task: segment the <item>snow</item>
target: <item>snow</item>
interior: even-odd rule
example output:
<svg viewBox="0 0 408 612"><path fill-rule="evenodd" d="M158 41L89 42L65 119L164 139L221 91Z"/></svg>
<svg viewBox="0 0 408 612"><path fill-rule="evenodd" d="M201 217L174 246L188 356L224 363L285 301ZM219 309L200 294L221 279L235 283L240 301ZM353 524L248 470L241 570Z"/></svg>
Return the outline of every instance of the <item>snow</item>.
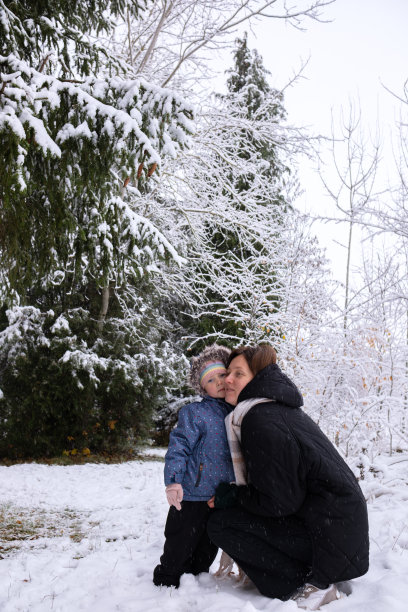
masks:
<svg viewBox="0 0 408 612"><path fill-rule="evenodd" d="M123 213L127 216L129 224L129 231L135 238L137 241L142 236L145 240L149 239L153 244L155 249L157 249L159 253L163 255L165 249L176 264L181 267L187 262L183 257L180 257L176 250L163 234L146 218L136 213L125 203L123 203ZM142 249L153 259L153 253L149 246L145 245ZM135 247L134 253L136 256L139 251L138 247Z"/></svg>
<svg viewBox="0 0 408 612"><path fill-rule="evenodd" d="M152 571L162 552L164 524L167 512L163 483L163 462L153 458L165 452L152 448L144 453L150 460L111 465L89 464L74 466L52 466L29 464L0 467L0 514L5 516L5 523L19 520L21 528L37 523L32 539L1 543L0 608L3 612L69 612L73 610L107 612L158 612L164 610L178 612L251 612L258 611L280 612L297 610L295 603L269 599L262 596L253 588L237 587L233 578L217 582L213 575L183 576L179 590L155 587L151 582ZM368 574L343 586L349 596L326 606L327 612L406 612L408 597L408 567L407 470L408 454L376 458L376 474L368 472L362 486L368 500L371 535L371 564ZM17 547L7 552L7 545Z"/></svg>
<svg viewBox="0 0 408 612"><path fill-rule="evenodd" d="M30 127L34 129L36 142L41 148L45 154L49 151L53 155L61 158L61 150L58 146L48 134L46 129L42 121L32 115L29 109L21 111L20 119L22 124L28 123Z"/></svg>
<svg viewBox="0 0 408 612"><path fill-rule="evenodd" d="M25 131L20 120L16 117L14 109L9 106L5 106L3 113L0 117L0 130L7 126L8 126L13 133L18 137L22 139L25 138ZM20 154L19 159L20 165L23 159Z"/></svg>
<svg viewBox="0 0 408 612"><path fill-rule="evenodd" d="M115 77L105 80L99 80L93 77L87 78L81 86L61 81L49 75L42 74L14 55L4 57L0 55L0 63L7 64L10 72L0 75L2 81L13 83L13 87L5 89L6 100L0 107L0 129L7 128L23 141L26 137L24 127L26 123L33 130L36 142L41 148L44 154L61 157L62 152L57 142L63 147L67 140L91 139L97 144L99 134L91 129L100 117L105 119L101 134L108 134L118 153L129 146L129 139L134 150L141 147L148 156L148 162L160 164L163 134L167 135L165 153L176 156L176 151L190 142L185 131L191 132L192 122L183 113L191 115L193 111L192 106L176 93L139 79L130 81ZM59 130L54 141L47 129L48 108L55 109L60 105L60 96L63 92L76 102L71 106L76 111L69 114L75 123L68 122ZM141 128L144 119L149 121L149 136ZM30 105L34 104L35 113L40 116L34 116ZM156 114L160 116L162 122L160 126ZM118 97L115 107L113 98ZM106 103L101 99L107 97Z"/></svg>
<svg viewBox="0 0 408 612"><path fill-rule="evenodd" d="M87 123L84 120L81 124L76 127L69 123L65 124L63 128L59 132L57 138L60 143L62 143L71 138L78 139L83 138L90 139L92 138L92 134Z"/></svg>
<svg viewBox="0 0 408 612"><path fill-rule="evenodd" d="M167 451L167 448L148 447L138 452L141 454L144 456L151 457L159 457L164 459L165 455Z"/></svg>
<svg viewBox="0 0 408 612"><path fill-rule="evenodd" d="M70 333L70 328L69 323L65 316L64 315L60 315L56 320L52 327L51 326L51 331L54 335L61 331L65 332Z"/></svg>

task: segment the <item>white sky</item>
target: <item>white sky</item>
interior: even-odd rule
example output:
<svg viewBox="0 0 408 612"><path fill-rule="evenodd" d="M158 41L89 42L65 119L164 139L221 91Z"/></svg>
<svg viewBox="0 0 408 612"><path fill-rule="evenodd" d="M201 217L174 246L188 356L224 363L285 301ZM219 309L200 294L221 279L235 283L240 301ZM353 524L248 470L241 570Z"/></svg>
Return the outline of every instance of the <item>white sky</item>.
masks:
<svg viewBox="0 0 408 612"><path fill-rule="evenodd" d="M326 127L330 125L331 108L338 108L342 105L347 105L349 99L359 97L363 111L374 121L378 105L380 116L390 118L390 94L384 91L381 82L393 90L400 91L408 75L408 45L407 38L408 16L408 0L338 0L325 8L324 17L333 21L329 23L306 21L307 31L301 32L279 21L267 20L257 23L254 29L255 37L250 34L250 44L259 50L276 86L281 87L304 60L311 56L305 74L307 80L300 81L286 95L286 107L292 118L303 123Z"/></svg>
<svg viewBox="0 0 408 612"><path fill-rule="evenodd" d="M303 32L286 25L281 21L266 20L255 24L249 36L249 46L258 50L263 57L265 66L271 73L270 82L274 86L281 89L299 68L302 62L311 56L303 77L285 93L285 104L289 122L295 125L309 126L314 133L330 135L331 117L338 118L342 107L347 114L350 100L360 105L362 121L367 130L375 131L378 123L384 140L389 140L391 127L399 119L400 103L384 89L383 84L400 95L408 75L408 0L338 0L324 10L324 18L331 19L331 23L319 23L308 20L304 24L307 30ZM300 176L305 193L301 205L315 213L328 211L328 203L318 179L305 166ZM342 278L344 269L342 251L333 247L332 239L339 236L339 227L325 227L318 232L320 243L328 247L328 254L335 260L334 271L336 277ZM383 167L386 172L392 165L392 155L389 147L383 151ZM355 265L359 263L358 243L354 252Z"/></svg>

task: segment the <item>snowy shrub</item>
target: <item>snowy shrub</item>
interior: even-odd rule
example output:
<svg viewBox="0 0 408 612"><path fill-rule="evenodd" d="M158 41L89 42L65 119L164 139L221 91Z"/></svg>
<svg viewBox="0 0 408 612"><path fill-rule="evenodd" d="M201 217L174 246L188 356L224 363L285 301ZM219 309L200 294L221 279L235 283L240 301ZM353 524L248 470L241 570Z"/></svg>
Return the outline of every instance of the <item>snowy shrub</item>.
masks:
<svg viewBox="0 0 408 612"><path fill-rule="evenodd" d="M0 456L49 456L62 453L71 454L107 451L118 452L149 433L152 411L165 399L166 385L181 377L176 373L180 361L165 343L140 348L132 337L131 330L124 321L111 320L106 324L103 335L98 337L95 323L84 309L74 309L58 316L51 310L44 313L33 307L17 307L7 312L9 324L0 334L0 386L2 393L0 400Z"/></svg>
<svg viewBox="0 0 408 612"><path fill-rule="evenodd" d="M161 446L168 446L170 433L177 423L179 410L185 405L194 401L198 401L202 398L197 395L192 395L190 389L190 394L187 390L185 395L178 397L173 397L157 410L153 418L154 424L154 428L152 433L152 437L156 445Z"/></svg>

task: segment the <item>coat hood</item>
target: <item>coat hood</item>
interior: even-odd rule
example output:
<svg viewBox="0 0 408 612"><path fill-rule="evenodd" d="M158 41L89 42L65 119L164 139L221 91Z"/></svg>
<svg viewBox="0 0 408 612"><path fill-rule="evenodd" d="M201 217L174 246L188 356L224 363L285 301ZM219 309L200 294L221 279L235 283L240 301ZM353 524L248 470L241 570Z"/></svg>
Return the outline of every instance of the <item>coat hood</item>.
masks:
<svg viewBox="0 0 408 612"><path fill-rule="evenodd" d="M214 344L207 347L197 356L192 358L190 363L189 384L199 394L204 396L205 394L200 384L200 374L206 364L219 361L223 363L226 366L230 353L230 349L220 345Z"/></svg>
<svg viewBox="0 0 408 612"><path fill-rule="evenodd" d="M303 404L303 399L301 394L294 383L283 373L277 364L271 364L260 371L244 388L241 392L238 398L238 402L249 399L259 397L264 398L268 398L286 406L294 408L300 408Z"/></svg>

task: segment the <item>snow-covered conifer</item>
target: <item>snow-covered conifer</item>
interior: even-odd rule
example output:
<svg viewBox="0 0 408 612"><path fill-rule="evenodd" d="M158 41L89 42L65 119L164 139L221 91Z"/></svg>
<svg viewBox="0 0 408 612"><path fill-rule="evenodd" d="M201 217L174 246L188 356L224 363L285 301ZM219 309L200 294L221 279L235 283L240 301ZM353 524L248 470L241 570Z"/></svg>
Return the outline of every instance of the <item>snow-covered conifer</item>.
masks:
<svg viewBox="0 0 408 612"><path fill-rule="evenodd" d="M99 287L121 286L129 275L139 278L153 270L158 259L177 256L173 247L143 213L140 187L149 181L161 162L161 155L173 155L185 145L192 128L192 107L175 93L131 76L124 63L109 55L99 39L112 30L115 17L120 18L130 11L137 15L140 3L122 0L69 3L7 2L1 0L0 101L0 145L4 153L0 167L1 187L1 208L2 300L28 302L27 291L37 287L63 286L66 294L92 281Z"/></svg>
<svg viewBox="0 0 408 612"><path fill-rule="evenodd" d="M282 94L268 84L266 70L258 53L249 51L246 36L236 41L234 68L230 72L227 95L218 96L217 105L201 121L194 141L204 164L195 166L194 183L200 185L196 208L211 210L212 214L203 217L201 228L203 249L198 245L196 251L196 267L192 273L198 301L203 305L195 332L204 336L219 332L232 338L259 339L263 325L260 315L261 310L278 310L281 294L277 272L283 267L278 256L283 234L280 227L284 217L290 209L290 173L284 161L293 145L289 128L283 124L285 113L282 103ZM260 285L255 289L257 276Z"/></svg>

